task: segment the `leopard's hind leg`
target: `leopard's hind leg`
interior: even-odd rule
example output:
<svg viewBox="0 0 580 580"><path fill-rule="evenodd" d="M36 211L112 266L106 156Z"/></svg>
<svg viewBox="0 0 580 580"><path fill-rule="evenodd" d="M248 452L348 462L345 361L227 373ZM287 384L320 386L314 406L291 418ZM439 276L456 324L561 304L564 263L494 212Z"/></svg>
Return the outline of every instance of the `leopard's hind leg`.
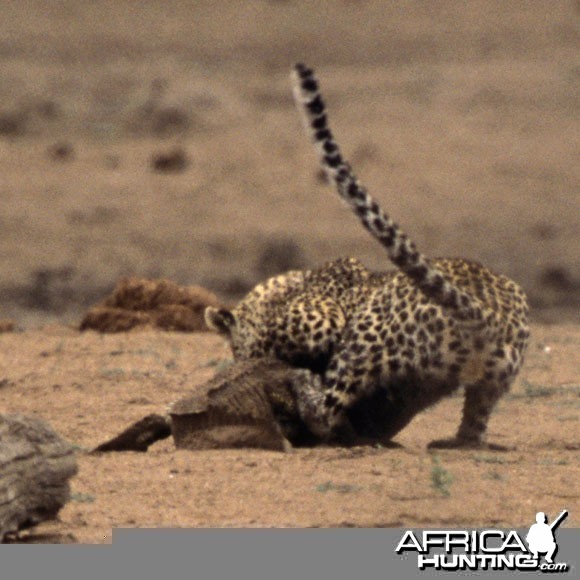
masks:
<svg viewBox="0 0 580 580"><path fill-rule="evenodd" d="M500 399L507 393L517 374L522 362L522 357L519 349L512 347L505 347L494 352L502 354L489 359L483 377L465 386L465 395L462 419L455 438L434 440L429 444L429 448L439 449L452 448L486 448L491 450L506 451L508 447L493 443L488 443L485 438L489 419L493 410Z"/></svg>

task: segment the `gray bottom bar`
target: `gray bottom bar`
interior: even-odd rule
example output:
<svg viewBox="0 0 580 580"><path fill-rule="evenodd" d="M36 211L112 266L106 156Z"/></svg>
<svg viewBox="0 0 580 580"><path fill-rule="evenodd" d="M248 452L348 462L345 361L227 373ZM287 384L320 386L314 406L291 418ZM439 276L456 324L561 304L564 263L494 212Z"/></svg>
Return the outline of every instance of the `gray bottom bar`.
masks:
<svg viewBox="0 0 580 580"><path fill-rule="evenodd" d="M112 546L84 546L0 545L0 578L13 580L37 578L67 580L118 579L129 580L167 579L240 580L294 580L302 578L320 580L372 580L469 576L492 578L510 578L524 573L528 578L547 575L541 571L495 570L434 570L432 565L418 569L418 551L406 550L399 554L394 552L407 530L397 529L268 530L174 529L114 530ZM561 529L557 535L559 549L554 562L567 564L566 573L552 571L548 576L566 578L578 578L577 557L580 546L580 529ZM433 560L434 554L444 554L437 548L431 550L427 558ZM424 530L413 530L420 542ZM517 530L524 539L528 530Z"/></svg>

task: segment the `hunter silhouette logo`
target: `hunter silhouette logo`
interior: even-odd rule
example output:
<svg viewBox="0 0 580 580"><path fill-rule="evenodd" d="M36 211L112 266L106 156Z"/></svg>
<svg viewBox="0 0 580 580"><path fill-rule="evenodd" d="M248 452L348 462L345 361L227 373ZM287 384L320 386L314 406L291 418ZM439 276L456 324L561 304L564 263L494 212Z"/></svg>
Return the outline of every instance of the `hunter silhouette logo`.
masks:
<svg viewBox="0 0 580 580"><path fill-rule="evenodd" d="M526 571L538 570L542 572L567 572L568 563L553 561L558 548L555 538L555 531L568 515L568 510L563 510L550 525L545 512L537 512L536 523L531 526L524 540L516 530L485 529L481 530L424 530L419 533L409 530L405 532L395 549L395 553L400 554L410 552L417 552L417 566L419 570L483 570L487 571L500 570ZM539 554L544 554L543 561Z"/></svg>
<svg viewBox="0 0 580 580"><path fill-rule="evenodd" d="M547 516L542 512L536 513L536 523L531 526L525 540L528 544L529 551L533 554L534 558L539 559L539 554L544 553L546 562L552 565L554 556L558 548L554 536L554 532L561 522L568 516L568 510L563 510L555 520L549 526L547 523Z"/></svg>

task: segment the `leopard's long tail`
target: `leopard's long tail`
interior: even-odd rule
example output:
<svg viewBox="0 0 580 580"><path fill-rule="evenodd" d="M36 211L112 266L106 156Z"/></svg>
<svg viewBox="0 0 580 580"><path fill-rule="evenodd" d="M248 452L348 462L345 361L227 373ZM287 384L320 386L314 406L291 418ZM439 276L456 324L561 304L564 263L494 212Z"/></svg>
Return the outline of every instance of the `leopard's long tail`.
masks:
<svg viewBox="0 0 580 580"><path fill-rule="evenodd" d="M417 284L423 293L444 307L454 310L457 316L464 320L481 320L483 316L483 309L479 300L454 286L434 267L396 223L383 211L354 174L348 162L344 159L328 125L326 110L313 70L302 64L296 64L292 72L293 90L296 104L304 119L307 130L315 145L322 166L342 197L358 216L364 226L387 250L390 260Z"/></svg>

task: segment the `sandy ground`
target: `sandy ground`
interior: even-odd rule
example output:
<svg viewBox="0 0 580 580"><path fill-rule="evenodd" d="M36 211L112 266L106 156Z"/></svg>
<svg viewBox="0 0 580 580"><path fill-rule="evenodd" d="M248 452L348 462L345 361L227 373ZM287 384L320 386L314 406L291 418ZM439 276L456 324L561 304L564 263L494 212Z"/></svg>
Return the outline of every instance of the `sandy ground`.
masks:
<svg viewBox="0 0 580 580"><path fill-rule="evenodd" d="M213 375L219 362L231 356L221 338L206 333L184 334L147 331L109 336L57 327L1 336L2 410L41 416L78 449L79 475L72 481L72 499L61 512L60 522L41 525L33 532L45 541L47 533L62 541L71 535L80 542L110 542L113 527L325 526L526 526L540 509L552 515L567 507L573 517L564 525L575 526L580 508L580 387L578 379L580 332L575 325L535 326L526 366L510 394L502 400L489 425L489 440L516 449L508 452L458 451L426 452L429 440L453 435L460 421L462 397L457 395L417 417L395 440L403 446L400 450L368 447L298 449L286 454L260 450L176 451L171 439L154 444L147 453L124 452L89 457L86 452L149 413L163 412L166 405Z"/></svg>
<svg viewBox="0 0 580 580"><path fill-rule="evenodd" d="M549 2L456 1L418 2L341 1L332 4L285 1L211 2L64 1L56 3L29 0L3 4L0 26L0 317L15 321L18 332L0 336L0 410L39 414L79 448L80 473L73 483L74 496L57 524L42 526L39 532L74 535L80 542L109 542L113 526L138 526L527 525L539 508L549 513L578 507L578 338L580 318L580 169L577 156L580 130L579 5L571 0ZM354 255L375 269L388 266L384 255L321 179L290 97L288 70L299 59L315 66L322 81L337 136L366 185L429 255L463 255L511 276L526 288L533 308L534 336L526 368L492 420L490 438L518 448L507 454L441 452L436 460L424 450L429 438L454 432L461 402L456 397L417 418L398 438L404 449L314 449L288 454L229 451L194 454L174 451L168 441L146 453L96 458L81 453L148 412L152 413L208 377L229 353L217 336L152 332L107 336L74 331L83 313L126 275L165 277L182 284L200 284L232 302L267 275L293 267L310 267L341 255ZM452 474L453 484L431 487L437 472Z"/></svg>

